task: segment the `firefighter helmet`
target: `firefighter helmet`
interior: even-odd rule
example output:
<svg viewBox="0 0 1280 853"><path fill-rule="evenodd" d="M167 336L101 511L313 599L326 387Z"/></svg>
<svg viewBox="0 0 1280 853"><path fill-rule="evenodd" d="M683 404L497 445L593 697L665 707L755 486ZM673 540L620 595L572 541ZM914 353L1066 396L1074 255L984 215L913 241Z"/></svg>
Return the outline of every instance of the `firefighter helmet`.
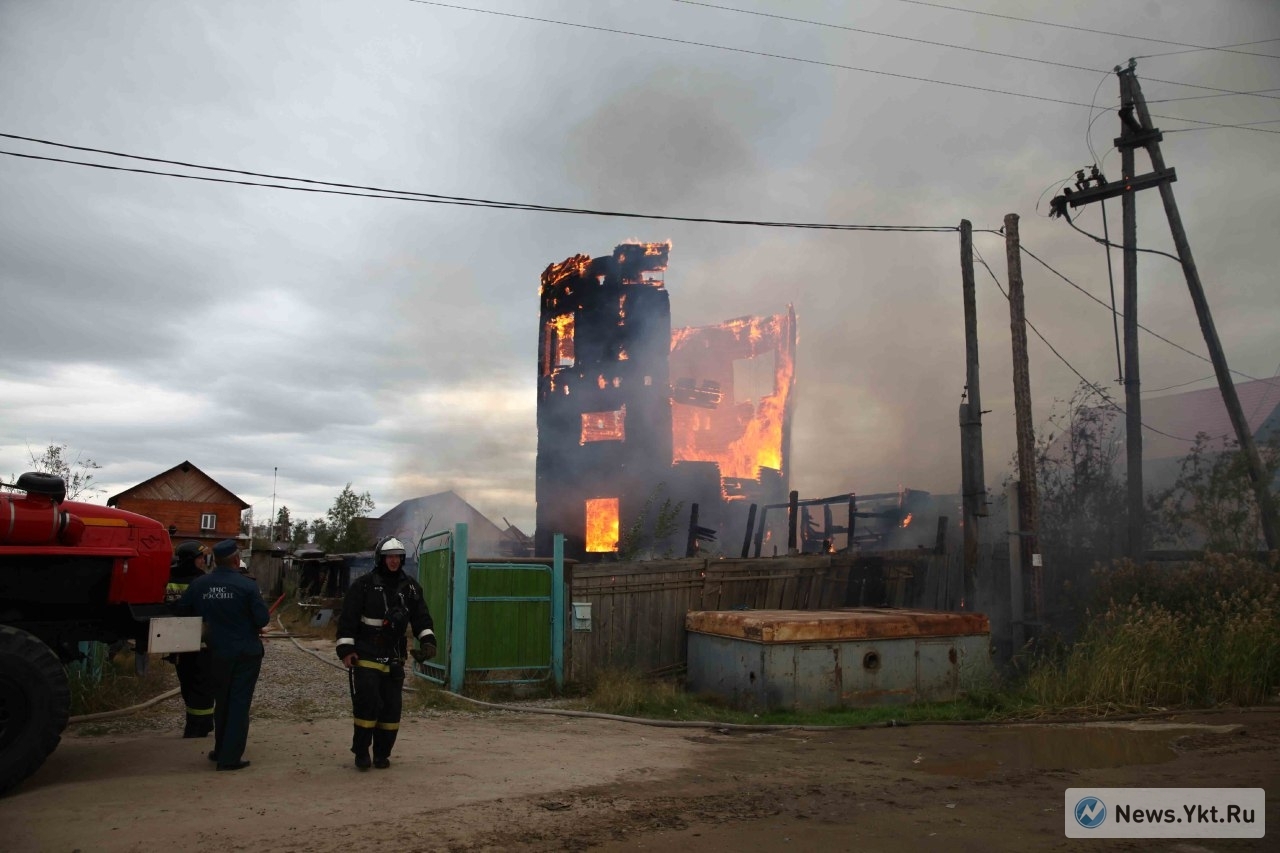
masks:
<svg viewBox="0 0 1280 853"><path fill-rule="evenodd" d="M375 566L381 568L386 566L386 557L393 556L405 557L405 548L402 542L397 538L393 536L382 538L375 546Z"/></svg>
<svg viewBox="0 0 1280 853"><path fill-rule="evenodd" d="M209 553L208 548L199 542L191 541L180 544L175 550L175 556L179 562L193 563L202 556L207 557Z"/></svg>

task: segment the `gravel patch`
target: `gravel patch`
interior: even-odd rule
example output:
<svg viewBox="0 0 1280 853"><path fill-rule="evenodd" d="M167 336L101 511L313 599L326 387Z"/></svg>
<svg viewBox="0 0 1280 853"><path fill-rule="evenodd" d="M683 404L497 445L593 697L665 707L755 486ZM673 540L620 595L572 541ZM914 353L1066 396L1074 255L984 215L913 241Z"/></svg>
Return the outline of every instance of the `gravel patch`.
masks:
<svg viewBox="0 0 1280 853"><path fill-rule="evenodd" d="M251 710L251 720L312 721L319 719L350 719L351 711L348 676L335 657L333 641L327 638L297 637L297 645L287 637L264 639L265 655ZM169 731L180 734L185 719L181 696L175 696L150 707L117 717L74 724L68 727L64 736L96 736ZM405 696L404 716L440 719L486 716L520 716L519 712L458 705L426 682L410 677L408 685L420 684L423 689ZM565 707L568 701L556 697L504 703L541 708ZM153 656L149 665L173 669L169 664ZM449 707L433 707L439 703L447 703Z"/></svg>

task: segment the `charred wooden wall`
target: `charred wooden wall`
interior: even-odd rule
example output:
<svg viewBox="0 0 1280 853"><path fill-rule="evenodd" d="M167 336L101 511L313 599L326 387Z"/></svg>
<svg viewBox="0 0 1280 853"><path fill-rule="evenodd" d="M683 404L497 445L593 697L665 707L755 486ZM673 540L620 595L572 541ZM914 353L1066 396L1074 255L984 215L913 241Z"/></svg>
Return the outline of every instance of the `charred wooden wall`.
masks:
<svg viewBox="0 0 1280 853"><path fill-rule="evenodd" d="M585 555L585 501L594 498L618 498L622 522L635 517L647 496L665 479L672 460L671 417L667 361L671 336L669 297L661 280L652 275L666 267L668 247L664 244L622 244L611 255L593 259L580 255L550 267L542 274L538 376L535 553L550 553L554 533L565 534L565 556L581 560ZM625 409L620 421L626 438L611 438L585 432L584 416L599 414L602 422Z"/></svg>

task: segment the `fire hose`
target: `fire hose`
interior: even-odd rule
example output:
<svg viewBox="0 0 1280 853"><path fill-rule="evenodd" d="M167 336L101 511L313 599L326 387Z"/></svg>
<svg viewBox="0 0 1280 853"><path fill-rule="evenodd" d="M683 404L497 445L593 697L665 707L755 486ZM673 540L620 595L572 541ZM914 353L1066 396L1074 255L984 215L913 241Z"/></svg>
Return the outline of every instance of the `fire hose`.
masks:
<svg viewBox="0 0 1280 853"><path fill-rule="evenodd" d="M140 711L166 700L179 696L181 687L167 691L141 703L125 708L68 717L68 725L72 724L112 718ZM291 636L280 622L283 633L264 633L260 635L265 638L282 638ZM274 614L286 597L283 593L268 610L269 617Z"/></svg>
<svg viewBox="0 0 1280 853"><path fill-rule="evenodd" d="M597 712L523 706L484 702L442 688L442 692L454 699L492 710L605 720L667 728L690 728L748 732L856 730L918 726L1081 725L1081 720L956 720L910 721L891 720L875 723L851 725L747 724L707 721L658 720ZM68 724L108 718L139 711L179 694L180 689L176 688L139 704L128 708L69 718ZM302 646L277 616L276 620L282 633L265 636L288 638L297 649L330 666L347 670L351 694L354 699L354 671L338 661L334 661ZM1185 709L1143 714L1139 713L1113 716L1098 722L1103 723L1142 720L1185 713ZM1196 714L1248 710L1244 708L1188 709ZM403 692L416 692L416 685L406 685L401 688ZM282 597L272 607L272 611L281 603Z"/></svg>

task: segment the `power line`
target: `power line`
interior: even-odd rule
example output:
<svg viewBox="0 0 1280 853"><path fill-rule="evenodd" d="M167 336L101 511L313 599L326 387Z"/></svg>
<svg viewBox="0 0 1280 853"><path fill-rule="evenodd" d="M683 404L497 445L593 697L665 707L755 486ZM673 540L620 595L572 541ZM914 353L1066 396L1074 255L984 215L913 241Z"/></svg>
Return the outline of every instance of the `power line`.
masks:
<svg viewBox="0 0 1280 853"><path fill-rule="evenodd" d="M1125 249L1123 245L1113 243L1106 239L1097 236L1078 227L1070 217L1064 212L1063 218L1073 229L1106 247L1110 248ZM1148 249L1139 247L1134 250L1138 252L1154 254L1167 258L1181 264L1182 262L1181 258L1160 250Z"/></svg>
<svg viewBox="0 0 1280 853"><path fill-rule="evenodd" d="M1172 133L1222 129L1239 128L1252 129L1252 125L1271 124L1280 123L1280 119L1267 120L1229 125L1225 125L1206 127L1180 128L1167 130L1163 133Z"/></svg>
<svg viewBox="0 0 1280 853"><path fill-rule="evenodd" d="M870 74L915 82L926 83L1027 99L1070 106L1089 106L1081 102L930 78L767 52L621 29L465 6L429 0L407 0L418 4L526 21L550 24L597 32L604 32L675 44L706 48L734 53ZM1152 114L1152 117L1209 126L1230 127L1261 133L1280 134L1280 130L1223 124L1195 119Z"/></svg>
<svg viewBox="0 0 1280 853"><path fill-rule="evenodd" d="M1123 416L1127 416L1126 411L1118 404L1113 401L1107 391L1088 379L1075 368L1043 335L1030 320L1025 320L1026 324L1060 361L1086 385L1095 391L1102 399ZM993 271L975 248L974 253L978 261L988 272L999 291L1008 300L1009 296ZM1149 425L1144 422L1140 422L1142 427L1158 434L1177 440L1191 443L1195 440L1170 434Z"/></svg>
<svg viewBox="0 0 1280 853"><path fill-rule="evenodd" d="M677 3L723 11L844 31L927 45L983 54L997 57L1041 64L1073 70L1092 72L1102 70L1039 58L1008 54L1002 52L913 37L899 35L839 24L739 8L692 0L671 0Z"/></svg>
<svg viewBox="0 0 1280 853"><path fill-rule="evenodd" d="M48 141L0 133L2 137L122 157L240 175L309 184L314 186L293 186L286 184L257 182L165 171L133 168L0 150L0 154L28 159L116 171L192 180L325 194L474 207L665 221L821 230L926 233L948 233L958 231L958 226L896 226L730 219L653 214L555 206L516 202L510 202L365 186L270 174L149 157Z"/></svg>
<svg viewBox="0 0 1280 853"><path fill-rule="evenodd" d="M1157 393L1183 387L1216 378L1216 374L1213 374L1194 380L1154 389L1142 389L1140 393L1146 394Z"/></svg>
<svg viewBox="0 0 1280 853"><path fill-rule="evenodd" d="M827 22L738 8L693 0L671 0L681 4L820 27L970 52L1008 59L1034 63L1090 73L1105 73L1109 75L1111 71L1066 63L955 44L905 36ZM1154 78L1144 78L1151 82L1202 89L1226 95L1250 95L1263 98L1280 100L1277 96L1268 95L1263 92L1248 92Z"/></svg>
<svg viewBox="0 0 1280 853"><path fill-rule="evenodd" d="M1214 47L1200 47L1183 50L1163 52L1134 57L1135 59L1148 58L1154 58L1191 53L1207 50L1223 50L1231 48L1256 45L1280 41L1280 37L1264 39ZM1268 54L1258 54L1247 51L1250 55L1266 57L1280 58L1280 56Z"/></svg>
<svg viewBox="0 0 1280 853"><path fill-rule="evenodd" d="M1201 95L1171 98L1147 99L1148 104L1159 103L1167 103L1194 100L1201 100L1239 95L1259 95L1272 92L1280 92L1280 89L1274 88L1269 89L1246 91L1248 92L1240 91L1227 90L1217 94Z"/></svg>
<svg viewBox="0 0 1280 853"><path fill-rule="evenodd" d="M1049 271L1077 290L1119 317L1123 318L1124 314L1118 311L1076 283L1035 254L1020 242L1019 246L1021 251L1032 258ZM1212 363L1209 357L1193 351L1153 331L1139 323L1138 328L1169 345L1183 352L1203 361ZM1230 369L1231 373L1250 380L1275 384L1280 388L1280 383L1275 383L1255 377L1237 370Z"/></svg>
<svg viewBox="0 0 1280 853"><path fill-rule="evenodd" d="M897 0L904 3L1020 22L1074 31L1127 39L1133 39L1199 50L1211 50L1267 58L1280 58L1273 55L1234 50L1230 47L1218 47L1199 45L1163 39L1069 25L1039 20L957 7L921 0Z"/></svg>

